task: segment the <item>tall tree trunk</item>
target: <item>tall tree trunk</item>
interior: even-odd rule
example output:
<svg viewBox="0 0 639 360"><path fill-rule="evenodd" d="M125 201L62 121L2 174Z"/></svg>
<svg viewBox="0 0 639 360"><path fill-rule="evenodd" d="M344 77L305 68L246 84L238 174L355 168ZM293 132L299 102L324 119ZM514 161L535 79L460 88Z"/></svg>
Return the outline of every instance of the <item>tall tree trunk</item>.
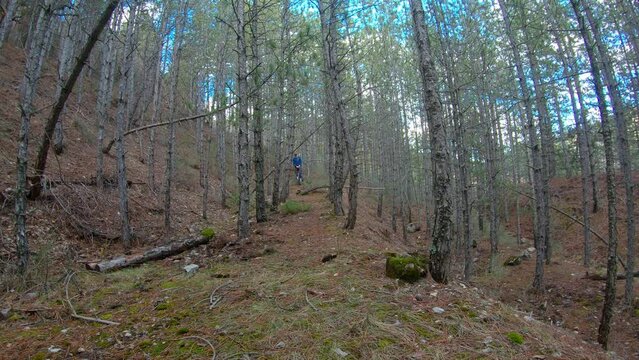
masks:
<svg viewBox="0 0 639 360"><path fill-rule="evenodd" d="M615 70L606 45L600 30L600 23L594 16L587 2L583 0L582 4L593 34L594 45L598 48L603 74L604 82L609 95L612 100L612 108L617 131L617 142L620 166L624 177L624 186L626 198L626 212L627 250L626 273L626 283L624 296L624 300L627 305L631 305L634 297L633 286L634 277L635 249L635 238L636 232L635 223L636 219L633 189L634 185L628 140L628 134L626 120L626 111L620 91L619 84L615 75Z"/></svg>
<svg viewBox="0 0 639 360"><path fill-rule="evenodd" d="M137 13L138 2L134 0L130 5L124 49L124 57L123 62L120 67L120 81L118 97L118 102L116 122L116 150L119 202L119 210L121 221L121 236L124 245L127 249L131 247L131 230L129 221L128 194L125 152L124 133L126 130L128 113L127 94L129 82L129 78L132 74L134 46L134 30Z"/></svg>
<svg viewBox="0 0 639 360"><path fill-rule="evenodd" d="M426 109L430 133L433 186L433 190L435 201L435 222L433 226L432 239L430 254L429 270L434 280L440 283L447 283L449 279L450 265L450 239L451 216L450 175L450 161L447 147L442 110L437 89L437 76L434 65L434 60L432 55L421 1L415 0L409 0L414 28L414 36L416 40L421 78L424 105Z"/></svg>
<svg viewBox="0 0 639 360"><path fill-rule="evenodd" d="M545 198L543 190L543 165L541 151L537 138L537 133L534 121L532 108L530 91L526 79L522 60L517 46L517 42L511 24L510 16L504 0L499 0L499 6L503 17L506 34L512 51L521 94L523 99L526 127L528 131L528 140L530 145L532 162L532 180L535 200L534 237L536 252L535 274L533 280L533 288L537 291L541 291L543 286L544 264L546 249L546 238L545 225L548 219L545 215L544 208Z"/></svg>
<svg viewBox="0 0 639 360"><path fill-rule="evenodd" d="M582 214L584 225L584 251L583 262L586 267L590 267L591 251L590 215L591 207L591 194L594 190L590 181L591 177L591 158L588 139L587 126L586 109L579 110L575 94L575 83L578 87L578 77L576 74L578 70L574 65L574 60L570 60L565 50L563 39L557 31L551 31L558 49L558 53L562 63L562 73L565 78L576 128L578 151L581 173L582 197ZM553 14L551 14L550 5L547 1L545 4L552 26L559 29L558 22ZM557 100L557 111L559 114L559 106Z"/></svg>
<svg viewBox="0 0 639 360"><path fill-rule="evenodd" d="M249 215L250 192L249 185L249 143L248 136L249 128L248 95L247 48L245 40L245 21L244 0L235 0L234 2L237 27L235 30L237 37L237 50L238 55L237 78L237 92L239 99L239 114L237 148L238 153L237 166L237 173L239 193L239 211L237 223L238 235L239 240L248 238L250 234Z"/></svg>
<svg viewBox="0 0 639 360"><path fill-rule="evenodd" d="M252 92L253 108L253 137L254 145L253 158L255 177L255 198L256 222L264 222L267 220L266 207L266 201L264 187L264 168L263 139L263 115L262 111L263 107L261 67L260 41L261 41L259 33L260 29L259 23L260 17L260 4L259 0L253 0L251 8L251 21L250 25L251 31L252 65L252 70L253 88Z"/></svg>
<svg viewBox="0 0 639 360"><path fill-rule="evenodd" d="M284 121L286 101L285 96L286 96L285 87L286 79L288 72L288 66L282 66L276 73L279 92L276 118L275 161L275 166L273 175L272 196L272 210L276 210L281 201L280 193L282 173L282 159L284 125ZM280 34L280 57L282 62L290 51L288 47L289 34L290 0L282 0L281 17L282 26Z"/></svg>
<svg viewBox="0 0 639 360"><path fill-rule="evenodd" d="M99 188L104 188L104 153L102 150L104 144L105 130L105 125L108 120L108 109L110 106L112 96L111 79L114 75L115 58L116 52L113 45L115 39L113 34L118 30L121 13L119 11L117 17L111 20L107 32L103 38L101 49L102 63L100 71L100 77L97 106L96 111L98 115L97 148L96 183Z"/></svg>
<svg viewBox="0 0 639 360"><path fill-rule="evenodd" d="M34 112L33 105L36 94L37 86L41 73L42 59L45 55L46 43L46 33L50 31L53 15L52 1L48 0L42 3L36 22L29 35L28 50L23 79L21 84L19 108L21 117L21 124L18 141L16 196L15 203L16 225L15 229L16 237L16 245L18 272L25 273L29 260L29 248L26 230L27 174L28 152L28 144L30 128L30 119Z"/></svg>
<svg viewBox="0 0 639 360"><path fill-rule="evenodd" d="M181 42L188 9L187 0L181 0L178 14L176 18L176 24L171 63L170 81L168 98L169 104L169 110L168 112L169 122L166 163L164 185L164 228L169 231L171 227L171 197L173 178L175 163L175 153L176 131L174 122L178 81L181 57Z"/></svg>
<svg viewBox="0 0 639 360"><path fill-rule="evenodd" d="M590 64L602 125L602 134L604 145L606 168L608 211L608 248L607 271L604 304L602 311L602 316L598 331L598 342L607 350L616 291L617 255L617 223L614 164L613 142L612 135L612 124L610 124L607 106L602 81L602 76L598 58L595 52L594 43L592 36L586 27L583 13L580 4L580 0L571 0L571 4L576 15Z"/></svg>
<svg viewBox="0 0 639 360"><path fill-rule="evenodd" d="M18 0L9 0L6 9L6 13L0 24L0 49L2 49L9 34L11 30L16 12L18 3Z"/></svg>
<svg viewBox="0 0 639 360"><path fill-rule="evenodd" d="M162 70L164 59L164 41L169 15L168 1L164 1L162 11L162 18L156 39L156 59L154 73L152 94L153 98L152 103L153 108L150 123L152 124L159 123L161 107L162 81ZM156 189L155 182L155 154L156 132L156 128L151 128L149 135L147 169L147 180L150 191L154 193Z"/></svg>
<svg viewBox="0 0 639 360"><path fill-rule="evenodd" d="M341 66L338 59L338 39L339 35L337 25L338 21L338 13L342 4L341 0L323 0L318 2L320 14L324 63L326 74L326 90L331 127L334 147L334 160L332 172L332 186L329 190L334 212L338 216L344 213L342 204L343 188L346 179L344 166L345 156L349 157L347 147L349 141L345 138L346 116L342 94L340 78Z"/></svg>
<svg viewBox="0 0 639 360"><path fill-rule="evenodd" d="M217 137L217 144L216 157L220 182L220 198L221 206L225 208L227 207L226 201L227 197L226 191L226 179L227 175L226 158L226 111L221 111L217 113L216 129ZM229 32L225 32L217 63L216 69L214 91L215 103L218 109L224 108L227 100L225 92L226 88L225 84L226 74L226 60L228 36Z"/></svg>

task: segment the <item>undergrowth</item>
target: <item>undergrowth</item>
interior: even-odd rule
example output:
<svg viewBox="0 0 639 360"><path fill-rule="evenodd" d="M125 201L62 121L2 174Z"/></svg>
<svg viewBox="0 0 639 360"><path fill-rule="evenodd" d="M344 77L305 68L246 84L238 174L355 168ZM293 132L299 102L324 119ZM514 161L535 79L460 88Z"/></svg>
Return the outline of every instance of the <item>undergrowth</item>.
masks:
<svg viewBox="0 0 639 360"><path fill-rule="evenodd" d="M286 202L280 205L280 212L285 215L301 213L299 212L305 212L309 211L311 207L310 205L305 203L292 200L287 200Z"/></svg>

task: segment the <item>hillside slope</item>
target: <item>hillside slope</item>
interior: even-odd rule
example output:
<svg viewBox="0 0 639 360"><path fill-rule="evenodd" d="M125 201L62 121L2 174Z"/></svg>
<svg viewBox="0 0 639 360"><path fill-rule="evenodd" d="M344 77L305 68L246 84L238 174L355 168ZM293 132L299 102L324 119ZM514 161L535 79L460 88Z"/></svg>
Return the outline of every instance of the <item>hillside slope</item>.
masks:
<svg viewBox="0 0 639 360"><path fill-rule="evenodd" d="M491 298L478 288L455 281L446 287L424 280L413 285L399 283L384 276L385 251L403 251L402 246L375 235L378 228L371 209L363 210L362 219L370 228L351 232L338 230L342 220L332 217L324 193L293 197L312 206L309 212L290 215L273 215L271 221L257 226L251 241L240 246L230 246L220 253L207 254L200 249L180 257L104 275L78 271L69 287L69 298L79 313L119 322L116 326L91 324L69 318L62 289L32 298L16 294L7 295L4 301L22 309L12 316L12 320L1 324L5 355L17 354L53 358L61 354L89 358L211 358L261 358L288 359L327 358L398 359L603 359L608 357L595 346L583 343L571 332L547 325ZM187 276L181 268L187 262L202 266L194 276ZM322 263L322 256L333 252L338 255L333 261ZM444 309L440 315L433 311L435 306Z"/></svg>

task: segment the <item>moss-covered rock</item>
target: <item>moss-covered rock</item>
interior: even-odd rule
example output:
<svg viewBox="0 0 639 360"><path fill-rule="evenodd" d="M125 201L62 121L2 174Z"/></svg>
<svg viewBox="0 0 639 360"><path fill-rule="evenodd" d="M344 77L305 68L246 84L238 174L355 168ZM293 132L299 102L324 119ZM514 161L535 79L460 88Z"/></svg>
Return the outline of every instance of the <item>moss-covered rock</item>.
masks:
<svg viewBox="0 0 639 360"><path fill-rule="evenodd" d="M386 261L386 276L391 278L400 279L412 283L427 275L427 264L428 262L425 256L417 254L403 256L395 254L388 254Z"/></svg>
<svg viewBox="0 0 639 360"><path fill-rule="evenodd" d="M215 231L214 229L210 227L207 227L201 230L201 235L206 238L209 239L213 238L215 235Z"/></svg>

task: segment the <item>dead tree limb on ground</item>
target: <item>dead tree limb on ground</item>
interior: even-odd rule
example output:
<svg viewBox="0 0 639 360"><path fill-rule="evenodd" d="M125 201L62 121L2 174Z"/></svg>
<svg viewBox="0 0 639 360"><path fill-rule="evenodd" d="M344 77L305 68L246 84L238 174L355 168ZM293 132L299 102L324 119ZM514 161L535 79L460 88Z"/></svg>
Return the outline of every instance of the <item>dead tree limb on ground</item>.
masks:
<svg viewBox="0 0 639 360"><path fill-rule="evenodd" d="M590 227L585 225L583 222L571 215L560 209L550 205L550 208L554 210L575 222L583 226L596 237L607 246L609 241L606 240L599 234ZM533 197L525 193L521 192L517 190L510 189L516 193L526 197L533 200L535 199ZM617 258L621 266L626 269L625 263L623 261L618 255Z"/></svg>
<svg viewBox="0 0 639 360"><path fill-rule="evenodd" d="M179 254L185 251L201 245L208 244L211 238L202 236L195 238L190 238L176 242L167 245L154 248L143 253L135 255L118 257L110 260L94 263L87 263L86 268L93 271L104 272L113 271L142 264L151 261L163 259L167 257Z"/></svg>
<svg viewBox="0 0 639 360"><path fill-rule="evenodd" d="M587 273L584 277L584 279L605 281L607 279L607 275L605 274L591 274ZM623 274L618 274L616 278L618 280L624 280L626 279L626 275L625 273ZM639 277L639 271L638 271L633 274L633 277Z"/></svg>

